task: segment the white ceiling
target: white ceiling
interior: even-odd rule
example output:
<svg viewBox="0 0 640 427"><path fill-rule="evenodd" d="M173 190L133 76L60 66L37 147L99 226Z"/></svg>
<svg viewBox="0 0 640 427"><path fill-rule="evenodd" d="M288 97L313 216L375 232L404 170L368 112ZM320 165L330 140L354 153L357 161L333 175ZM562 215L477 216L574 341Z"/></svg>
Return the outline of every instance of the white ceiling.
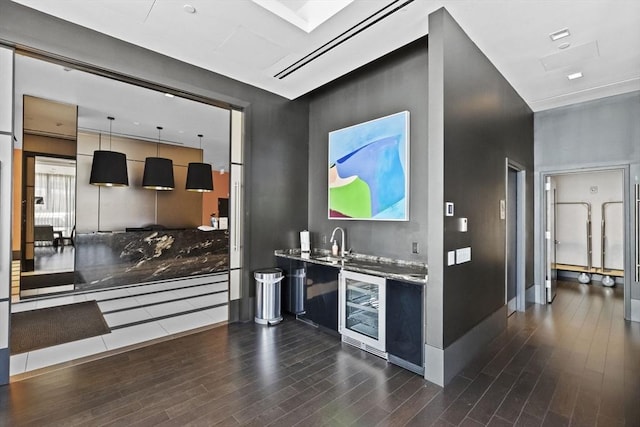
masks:
<svg viewBox="0 0 640 427"><path fill-rule="evenodd" d="M640 89L640 0L415 0L283 79L274 78L276 74L379 10L391 4L402 5L407 0L355 0L327 21L308 33L276 16L250 0L14 0L20 3L58 17L293 99L428 33L428 13L444 6L532 108L536 111ZM550 40L549 33L566 27L571 31L570 37L554 42ZM585 77L569 81L566 75L580 70ZM195 8L195 13L188 13L183 9L187 3ZM567 49L559 49L559 44L569 42Z"/></svg>
<svg viewBox="0 0 640 427"><path fill-rule="evenodd" d="M230 122L230 111L178 97L169 98L163 93L121 82L81 71L66 69L59 65L24 56L17 55L15 66L15 75L16 129L22 129L23 94L78 106L78 125L80 129L102 132L109 132L109 116L115 117L111 127L114 134L155 141L160 137L161 142L191 147L200 148L200 140L197 135L202 134L202 147L204 151L204 161L211 164L218 171L221 167L228 171ZM159 135L157 126L163 127Z"/></svg>

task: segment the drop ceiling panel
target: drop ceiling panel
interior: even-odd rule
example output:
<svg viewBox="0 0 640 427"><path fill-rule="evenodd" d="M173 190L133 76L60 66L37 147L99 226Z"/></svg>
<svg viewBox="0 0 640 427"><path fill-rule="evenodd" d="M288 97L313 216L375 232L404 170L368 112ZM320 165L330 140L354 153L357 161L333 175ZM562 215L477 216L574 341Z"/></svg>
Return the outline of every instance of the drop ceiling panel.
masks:
<svg viewBox="0 0 640 427"><path fill-rule="evenodd" d="M220 47L216 49L217 53L239 64L252 67L259 70L267 68L286 56L287 52L283 47L264 38L241 26L234 31L234 32ZM245 48L247 46L251 46L255 53L248 55Z"/></svg>
<svg viewBox="0 0 640 427"><path fill-rule="evenodd" d="M599 53L597 41L593 41L587 43L566 48L541 58L541 62L546 71L550 71L559 69L563 69L580 66L592 60L596 60L600 56Z"/></svg>

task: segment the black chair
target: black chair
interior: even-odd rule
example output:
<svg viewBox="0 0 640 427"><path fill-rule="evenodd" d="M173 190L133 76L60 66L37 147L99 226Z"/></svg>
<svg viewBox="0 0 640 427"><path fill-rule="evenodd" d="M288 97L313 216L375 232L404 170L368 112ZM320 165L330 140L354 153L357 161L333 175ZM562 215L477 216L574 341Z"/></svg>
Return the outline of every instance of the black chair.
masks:
<svg viewBox="0 0 640 427"><path fill-rule="evenodd" d="M54 238L54 233L53 226L49 225L34 225L34 242L35 246L43 245L57 247L56 242L57 238Z"/></svg>
<svg viewBox="0 0 640 427"><path fill-rule="evenodd" d="M66 236L62 235L59 237L55 239L54 246L56 247L60 247L63 249L64 247L67 243L74 247L75 247L75 232L76 228L74 224L70 236Z"/></svg>

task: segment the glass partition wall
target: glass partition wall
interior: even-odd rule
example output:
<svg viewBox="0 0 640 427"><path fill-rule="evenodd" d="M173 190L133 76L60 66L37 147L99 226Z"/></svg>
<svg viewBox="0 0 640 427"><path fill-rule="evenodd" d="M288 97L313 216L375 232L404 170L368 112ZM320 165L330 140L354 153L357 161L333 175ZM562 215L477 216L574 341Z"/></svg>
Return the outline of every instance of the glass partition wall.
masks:
<svg viewBox="0 0 640 427"><path fill-rule="evenodd" d="M229 204L236 206L230 191L231 110L158 91L24 55L16 55L15 73L16 135L14 158L23 160L14 174L22 189L14 195L14 207L22 213L20 218L14 217L12 250L21 257L20 296L29 297L49 292L76 290L81 276L77 270L78 250L75 244L78 237L135 230L163 229L172 230L194 229L200 225L232 228L232 218L225 221ZM129 186L122 188L98 187L88 184L94 150L126 152ZM142 174L147 156L172 158L177 188L169 191L150 190L142 187ZM185 182L189 162L211 164L214 192L201 193L186 191ZM57 115L68 107L72 108L73 122ZM25 106L32 98L43 103L32 109ZM34 283L34 275L42 276Z"/></svg>

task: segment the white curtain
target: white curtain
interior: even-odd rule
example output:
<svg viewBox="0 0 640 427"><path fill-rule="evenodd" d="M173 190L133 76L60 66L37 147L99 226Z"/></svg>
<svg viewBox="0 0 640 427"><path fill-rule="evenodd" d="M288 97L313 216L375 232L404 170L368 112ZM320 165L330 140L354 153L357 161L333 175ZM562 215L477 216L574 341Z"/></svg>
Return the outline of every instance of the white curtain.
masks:
<svg viewBox="0 0 640 427"><path fill-rule="evenodd" d="M35 173L35 194L36 198L35 213L35 225L52 225L54 229L62 231L64 236L69 236L75 223L75 177L70 175ZM42 202L38 204L40 197Z"/></svg>

